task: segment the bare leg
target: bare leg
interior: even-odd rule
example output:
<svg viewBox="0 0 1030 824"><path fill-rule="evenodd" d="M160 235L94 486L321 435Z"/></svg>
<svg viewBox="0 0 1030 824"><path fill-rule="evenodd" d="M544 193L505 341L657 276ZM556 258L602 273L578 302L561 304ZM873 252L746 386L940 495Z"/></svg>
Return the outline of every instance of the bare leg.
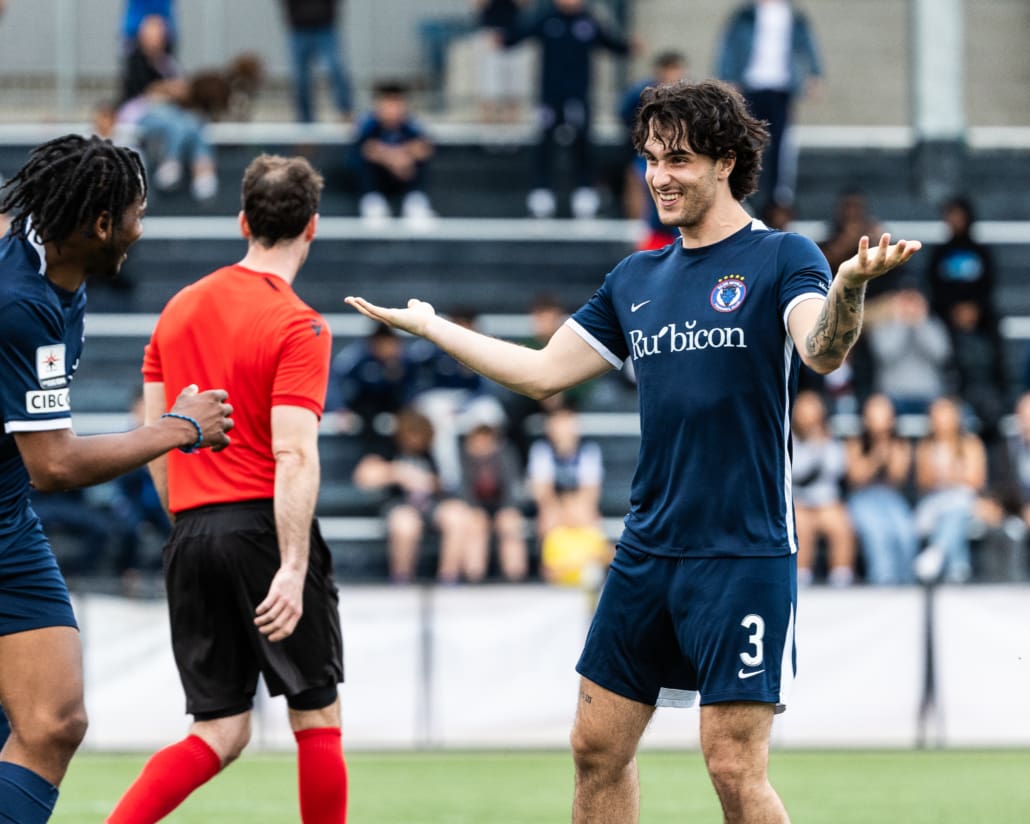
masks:
<svg viewBox="0 0 1030 824"><path fill-rule="evenodd" d="M639 817L639 787L635 756L638 743L654 712L655 707L618 696L583 677L571 742L576 771L573 824L635 824Z"/></svg>
<svg viewBox="0 0 1030 824"><path fill-rule="evenodd" d="M495 525L498 538L498 550L501 570L505 578L510 581L522 581L528 573L528 555L525 537L525 527L521 513L512 507L499 510L495 518Z"/></svg>
<svg viewBox="0 0 1030 824"><path fill-rule="evenodd" d="M463 575L468 582L480 582L486 575L489 545L489 523L487 514L484 510L470 506L449 507L449 502L441 503L437 516L437 522L442 535L441 548L438 578L442 581L456 581ZM450 536L460 532L464 538L457 540Z"/></svg>
<svg viewBox="0 0 1030 824"><path fill-rule="evenodd" d="M12 731L0 755L0 759L25 767L56 786L60 784L72 757L85 734L87 721L83 698L83 682L81 648L78 630L71 627L49 627L0 637L0 701L10 721Z"/></svg>
<svg viewBox="0 0 1030 824"><path fill-rule="evenodd" d="M395 581L409 581L414 578L422 532L422 517L412 506L400 505L393 508L387 516L387 528L389 548L389 563L391 579Z"/></svg>
<svg viewBox="0 0 1030 824"><path fill-rule="evenodd" d="M773 704L738 702L704 705L701 709L701 744L708 771L723 808L725 824L789 824L789 817L780 799L767 778L769 741L774 713Z"/></svg>
<svg viewBox="0 0 1030 824"><path fill-rule="evenodd" d="M219 757L223 768L239 757L249 742L251 733L251 713L247 711L233 716L203 721L196 721L191 725L190 734L202 738Z"/></svg>
<svg viewBox="0 0 1030 824"><path fill-rule="evenodd" d="M815 517L813 511L796 505L797 562L799 585L811 582L814 567L816 546Z"/></svg>
<svg viewBox="0 0 1030 824"><path fill-rule="evenodd" d="M457 499L448 499L437 505L435 516L435 523L440 532L440 566L438 577L441 581L452 582L457 581L461 570L475 567L474 563L470 564L466 558L466 552L476 550L466 544L470 514L470 509L467 504ZM452 578L444 576L453 572Z"/></svg>

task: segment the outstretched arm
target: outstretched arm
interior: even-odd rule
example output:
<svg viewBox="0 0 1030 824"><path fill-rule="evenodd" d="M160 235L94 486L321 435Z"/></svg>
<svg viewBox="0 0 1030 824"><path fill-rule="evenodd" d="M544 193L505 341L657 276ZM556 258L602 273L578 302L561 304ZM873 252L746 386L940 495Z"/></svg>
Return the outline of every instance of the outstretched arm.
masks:
<svg viewBox="0 0 1030 824"><path fill-rule="evenodd" d="M479 333L450 322L437 315L431 304L415 299L409 300L407 309L393 309L377 306L359 297L347 297L346 302L369 318L426 338L472 370L516 392L537 399L545 398L605 372L612 368L606 360L567 326L561 326L542 350L528 348Z"/></svg>
<svg viewBox="0 0 1030 824"><path fill-rule="evenodd" d="M789 331L804 363L820 374L827 374L840 366L857 339L861 330L866 284L874 278L881 276L910 259L921 247L921 242L900 240L894 245L890 245L890 234L884 233L875 249L870 252L868 236L862 236L856 255L841 264L825 300L814 299L801 302L792 311L788 320Z"/></svg>

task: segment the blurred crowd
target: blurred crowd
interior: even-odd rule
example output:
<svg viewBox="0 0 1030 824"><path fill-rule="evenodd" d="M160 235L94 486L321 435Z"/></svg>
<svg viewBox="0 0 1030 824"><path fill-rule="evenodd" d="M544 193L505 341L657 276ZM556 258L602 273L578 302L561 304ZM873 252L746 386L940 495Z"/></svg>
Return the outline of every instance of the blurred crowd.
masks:
<svg viewBox="0 0 1030 824"><path fill-rule="evenodd" d="M992 251L976 240L974 203L958 195L941 208L949 236L920 257L919 271L904 271L870 284L863 336L843 367L822 379L806 371L794 413L794 488L800 583L902 585L936 577L953 582L1027 579L1027 527L1030 523L1030 395L1018 395L1019 382L1007 373L996 305ZM606 411L605 394L586 388L540 405L495 387L422 340L414 343L381 326L339 352L334 361L324 424L325 436L359 442L359 459L347 466L329 466L378 508L386 530L388 578L400 584L429 576L443 583L535 579L575 584L594 580L612 550L603 526L604 507L605 443L582 436L581 412ZM649 74L630 83L612 115L625 124L624 174L619 212L641 224L639 248L659 248L677 238L659 223L629 133L643 88L701 74L682 52L653 53L588 0L474 0L461 24L424 31L444 46L456 33L476 38L478 117L486 124L507 125L524 118L520 89L529 41L537 45L539 86L534 94L537 139L532 179L527 181L526 212L537 219L596 217L602 201L591 139L594 62L599 53L649 57ZM241 54L216 70L190 71L179 63L181 31L175 0L127 0L120 33L122 70L117 98L97 103L95 132L140 147L157 191L185 190L200 203L218 194L218 160L207 130L212 120L248 120L265 76L259 54ZM375 84L368 111L359 112L343 45L343 3L338 0L281 0L283 29L290 50L294 115L301 124L317 120L314 72L325 71L336 121L353 128L346 164L362 218L374 225L398 213L414 225L428 226L437 214L427 192L435 148L406 84L384 77ZM771 225L789 229L793 213L797 152L790 139L791 110L803 96L820 93L822 67L816 34L804 13L787 0L760 0L729 11L711 73L738 86L771 129L759 191L748 206ZM61 551L69 576L116 573L128 591L160 565L159 546L168 526L145 471L101 491L35 495L34 504ZM883 231L862 190L842 192L821 247L833 270L854 252L860 237ZM525 345L542 346L571 310L549 294L525 307L534 332ZM563 195L556 169L564 152L572 174ZM451 319L474 327L475 311L455 307ZM616 376L618 391L632 394L632 374Z"/></svg>

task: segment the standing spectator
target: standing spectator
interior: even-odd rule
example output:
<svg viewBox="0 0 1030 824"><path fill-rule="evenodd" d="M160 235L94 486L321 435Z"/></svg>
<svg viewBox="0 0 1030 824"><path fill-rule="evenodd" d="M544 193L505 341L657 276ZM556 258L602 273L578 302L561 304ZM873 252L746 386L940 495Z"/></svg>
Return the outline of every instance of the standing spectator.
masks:
<svg viewBox="0 0 1030 824"><path fill-rule="evenodd" d="M504 42L508 47L533 37L541 43L541 84L538 115L540 134L537 151L535 188L529 193L527 204L532 217L551 218L556 212L554 177L555 148L559 144L572 146L575 185L571 205L573 215L578 218L593 218L599 209L600 199L596 190L590 140L592 52L599 47L626 56L630 50L629 42L600 22L586 7L586 0L554 0L552 8L547 8L534 18L506 33Z"/></svg>
<svg viewBox="0 0 1030 824"><path fill-rule="evenodd" d="M952 398L942 397L934 401L929 408L929 434L918 442L916 450L916 485L919 496L915 514L917 528L922 538L927 541L927 552L938 554L942 561L945 579L954 583L964 583L973 576L970 548L970 531L976 512L977 499L987 480L986 451L982 442L976 435L966 431L962 422L960 405Z"/></svg>
<svg viewBox="0 0 1030 824"><path fill-rule="evenodd" d="M178 26L175 7L175 0L126 0L121 26L121 34L124 52L129 54L135 46L137 38L142 22L146 17L156 15L164 20L167 28L167 35L165 46L169 53L174 52L178 37Z"/></svg>
<svg viewBox="0 0 1030 824"><path fill-rule="evenodd" d="M491 539L495 537L500 571L506 581L522 581L528 575L528 556L524 520L518 506L522 485L522 473L518 455L497 426L484 422L472 428L464 438L462 453L462 496L470 509L468 534L460 556L455 558L440 558L441 578L455 580L462 576L469 581L481 581L487 573Z"/></svg>
<svg viewBox="0 0 1030 824"><path fill-rule="evenodd" d="M656 54L652 66L652 76L631 86L621 99L618 114L626 130L627 140L624 185L624 209L626 216L640 221L647 228L637 246L638 250L654 250L659 249L679 239L679 233L661 223L654 199L646 180L646 160L633 149L631 138L643 92L648 87L673 83L686 78L688 69L687 59L680 51L669 50Z"/></svg>
<svg viewBox="0 0 1030 824"><path fill-rule="evenodd" d="M479 31L479 96L481 117L484 122L513 123L518 119L520 103L522 56L518 52L503 48L504 35L515 27L525 0L473 0Z"/></svg>
<svg viewBox="0 0 1030 824"><path fill-rule="evenodd" d="M50 818L65 771L86 731L81 644L69 593L42 527L29 502L31 491L51 492L102 483L147 463L168 450L206 446L225 448L232 423L222 390L200 392L187 382L167 417L129 432L82 437L73 431L68 387L83 355L86 278L116 275L133 244L141 237L147 196L147 178L138 154L98 138L66 135L37 146L0 193L0 211L10 214L11 228L0 241L0 403L4 425L0 441L0 690L11 730L6 742L0 741L0 815L17 824L44 824Z"/></svg>
<svg viewBox="0 0 1030 824"><path fill-rule="evenodd" d="M440 537L440 564L438 574L442 582L453 583L458 579L450 576L453 570L442 565L442 561L463 558L469 521L468 507L459 499L444 494L432 452L433 428L428 418L412 410L404 410L398 415L392 440L364 456L355 468L353 475L355 484L363 489L384 491L387 498L384 509L387 533L389 573L393 583L409 583L415 579L426 526L436 528Z"/></svg>
<svg viewBox="0 0 1030 824"><path fill-rule="evenodd" d="M368 336L345 347L333 360L327 396L326 408L339 423L337 428L346 431L359 429L366 445L371 446L392 430L393 418L412 398L416 389L417 367L407 352L404 342L387 324L378 324Z"/></svg>
<svg viewBox="0 0 1030 824"><path fill-rule="evenodd" d="M900 414L923 414L933 400L942 395L945 389L945 372L951 353L949 338L944 324L930 313L927 300L911 279L903 278L897 291L890 298L890 316L869 332L869 348L872 356L873 382L876 391L887 395Z"/></svg>
<svg viewBox="0 0 1030 824"><path fill-rule="evenodd" d="M972 204L967 198L960 196L945 202L943 214L950 233L946 242L930 250L927 279L931 310L946 323L950 335L958 393L977 417L981 435L990 446L999 439L998 423L1008 407L1005 389L1009 385L1004 363L997 316L993 303L995 273L991 250L971 237L976 217Z"/></svg>
<svg viewBox="0 0 1030 824"><path fill-rule="evenodd" d="M196 200L209 200L217 194L218 183L213 150L204 133L204 124L199 116L185 107L189 97L189 86L176 60L167 52L167 23L159 15L149 15L141 23L135 47L126 59L118 117L119 123L137 124L141 139L149 156L156 158L155 183L160 190L171 190L179 185L183 176L184 160L192 172L191 192Z"/></svg>
<svg viewBox="0 0 1030 824"><path fill-rule="evenodd" d="M793 181L787 181L782 173L785 134L791 122L793 103L797 98L814 91L822 73L821 60L807 16L787 0L759 0L739 6L729 18L718 54L716 73L719 78L732 83L741 89L754 116L768 123L770 139L762 159L762 170L756 202L757 213L761 214L773 203L790 203L793 198Z"/></svg>
<svg viewBox="0 0 1030 824"><path fill-rule="evenodd" d="M290 32L290 44L293 67L294 97L297 117L300 122L309 123L314 122L314 111L311 75L312 64L317 60L323 61L328 71L337 112L342 119L350 119L352 111L352 98L350 81L341 52L343 48L337 27L340 0L282 0Z"/></svg>
<svg viewBox="0 0 1030 824"><path fill-rule="evenodd" d="M912 511L906 496L912 465L912 448L910 442L896 434L894 408L889 398L881 393L868 397L862 409L862 431L845 442L846 456L849 512L860 541L867 583L878 585L899 585L913 582L912 564L918 548L918 538Z"/></svg>
<svg viewBox="0 0 1030 824"><path fill-rule="evenodd" d="M841 496L846 469L844 446L829 432L824 402L815 391L799 392L795 402L792 421L793 440L792 483L796 513L798 582L801 586L813 583L817 544L820 537L826 540L828 553L828 582L833 586L849 586L854 580L856 552L854 532Z"/></svg>
<svg viewBox="0 0 1030 824"><path fill-rule="evenodd" d="M373 109L359 126L355 142L355 168L362 195L359 206L362 217L372 221L380 221L390 215L389 197L402 197L401 211L406 218L418 222L433 218L434 213L425 192L427 164L434 151L433 146L418 123L409 111L406 87L398 83L381 83L374 90Z"/></svg>
<svg viewBox="0 0 1030 824"><path fill-rule="evenodd" d="M154 754L107 818L109 824L153 824L168 815L192 793L240 756L251 736L251 709L260 674L272 695L284 695L297 747L300 815L305 824L346 821L347 775L342 748L338 683L343 680L342 642L331 554L313 517L320 475L317 439L329 369L332 338L323 318L299 299L292 286L316 235L322 178L305 159L258 155L244 171L239 226L248 248L240 263L222 268L175 294L162 313L143 357L144 400L147 423L162 419L170 399L169 389L189 379L224 382L238 409L232 449L217 457L176 454L149 464L162 502L176 523L163 553L173 652L193 722L186 738Z"/></svg>

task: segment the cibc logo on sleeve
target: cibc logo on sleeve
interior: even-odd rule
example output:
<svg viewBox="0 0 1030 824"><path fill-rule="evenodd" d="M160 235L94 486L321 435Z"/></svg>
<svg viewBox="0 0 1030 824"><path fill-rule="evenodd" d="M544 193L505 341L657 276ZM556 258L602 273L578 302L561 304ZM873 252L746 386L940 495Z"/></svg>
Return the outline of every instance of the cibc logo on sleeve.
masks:
<svg viewBox="0 0 1030 824"><path fill-rule="evenodd" d="M66 347L63 343L38 347L36 351L36 362L37 376L41 387L45 389L67 385L66 354Z"/></svg>
<svg viewBox="0 0 1030 824"><path fill-rule="evenodd" d="M25 396L26 410L29 414L49 414L61 412L70 412L70 392L68 388L37 391L28 391Z"/></svg>

